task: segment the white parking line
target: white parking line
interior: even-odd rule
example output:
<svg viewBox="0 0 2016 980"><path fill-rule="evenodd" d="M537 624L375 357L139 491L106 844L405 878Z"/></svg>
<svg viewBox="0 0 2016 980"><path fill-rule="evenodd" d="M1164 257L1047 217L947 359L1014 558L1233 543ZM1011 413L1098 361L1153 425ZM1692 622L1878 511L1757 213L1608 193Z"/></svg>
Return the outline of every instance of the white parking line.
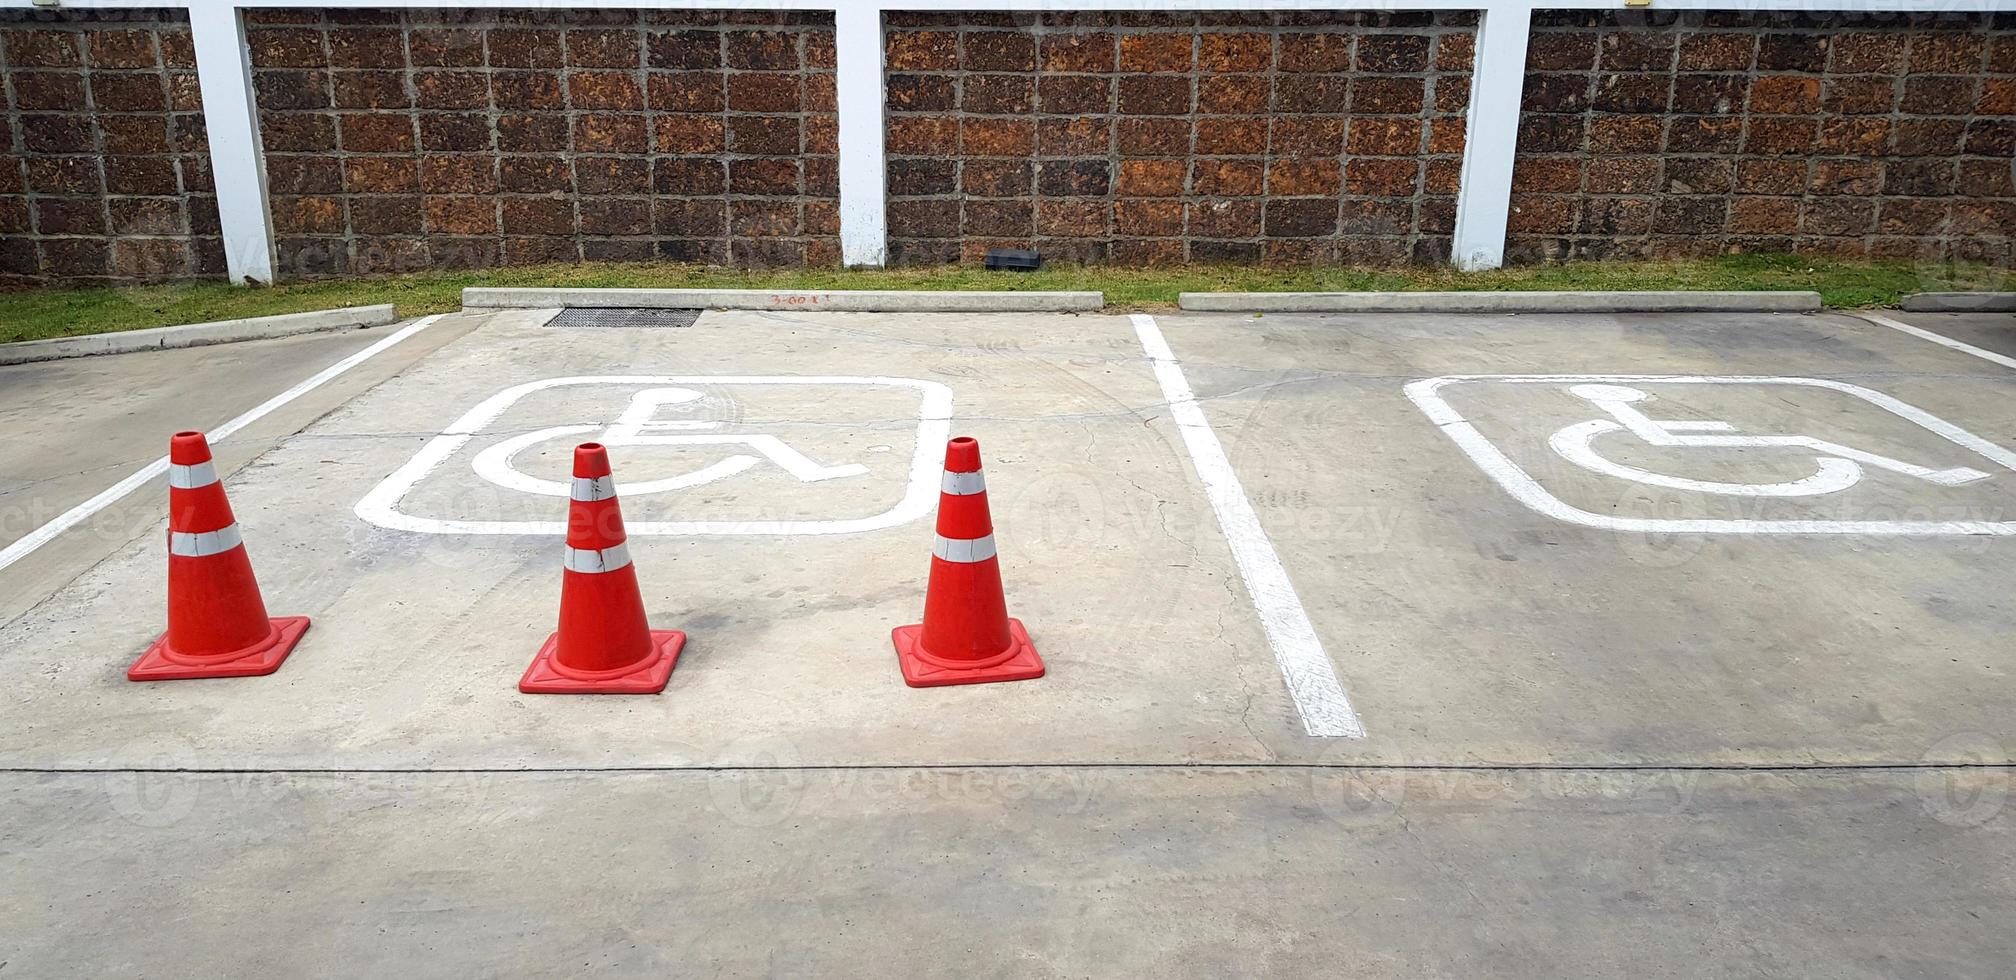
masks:
<svg viewBox="0 0 2016 980"><path fill-rule="evenodd" d="M1343 688L1314 627L1219 441L1152 315L1136 314L1131 319L1216 517L1227 540L1290 693L1309 736L1363 738L1366 733Z"/></svg>
<svg viewBox="0 0 2016 980"><path fill-rule="evenodd" d="M71 528L167 472L170 460L164 455L126 478L64 513L0 550L0 570L4 570ZM248 411L207 432L208 441L214 444L297 398L309 392L419 332L439 319L441 314L423 318L330 366Z"/></svg>
<svg viewBox="0 0 2016 980"><path fill-rule="evenodd" d="M1850 315L1878 325L1888 327L2009 368L2016 369L2016 359L1917 327L1880 314L1850 311Z"/></svg>

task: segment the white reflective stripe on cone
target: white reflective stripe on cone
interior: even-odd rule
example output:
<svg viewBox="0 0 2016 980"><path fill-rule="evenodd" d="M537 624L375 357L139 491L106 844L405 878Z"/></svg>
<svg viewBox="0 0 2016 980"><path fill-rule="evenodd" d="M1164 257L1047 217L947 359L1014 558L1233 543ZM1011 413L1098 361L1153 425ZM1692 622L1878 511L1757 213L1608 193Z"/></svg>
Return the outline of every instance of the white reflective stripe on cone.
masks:
<svg viewBox="0 0 2016 980"><path fill-rule="evenodd" d="M617 495L612 475L593 478L573 477L571 499L584 502L590 502L613 498Z"/></svg>
<svg viewBox="0 0 2016 980"><path fill-rule="evenodd" d="M582 573L600 573L618 570L629 565L631 561L626 544L619 544L610 548L595 550L566 548L565 567L569 570Z"/></svg>
<svg viewBox="0 0 2016 980"><path fill-rule="evenodd" d="M241 545L242 539L238 525L234 524L210 532L170 532L170 553L175 556L192 557L206 557L225 553Z"/></svg>
<svg viewBox="0 0 2016 980"><path fill-rule="evenodd" d="M975 539L960 539L938 536L934 548L934 555L946 561L960 563L974 563L988 560L996 557L996 549L993 535L989 535Z"/></svg>
<svg viewBox="0 0 2016 980"><path fill-rule="evenodd" d="M949 495L974 495L985 491L983 471L977 471L961 472L945 471L942 476L941 485L942 492Z"/></svg>
<svg viewBox="0 0 2016 980"><path fill-rule="evenodd" d="M212 460L199 463L188 465L170 464L168 475L170 487L178 489L194 489L204 487L219 482Z"/></svg>

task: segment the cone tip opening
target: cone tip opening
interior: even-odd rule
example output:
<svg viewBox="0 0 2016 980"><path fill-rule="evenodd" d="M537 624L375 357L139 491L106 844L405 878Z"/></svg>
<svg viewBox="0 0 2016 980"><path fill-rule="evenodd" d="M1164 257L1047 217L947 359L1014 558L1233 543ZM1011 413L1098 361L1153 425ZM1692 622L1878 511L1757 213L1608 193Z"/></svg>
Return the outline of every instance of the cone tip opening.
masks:
<svg viewBox="0 0 2016 980"><path fill-rule="evenodd" d="M972 472L982 469L978 440L967 435L951 438L947 446L945 468L952 472Z"/></svg>
<svg viewBox="0 0 2016 980"><path fill-rule="evenodd" d="M575 477L594 478L610 475L612 471L606 447L600 443L590 442L578 445L575 451L573 473Z"/></svg>
<svg viewBox="0 0 2016 980"><path fill-rule="evenodd" d="M211 452L204 432L193 430L175 432L171 439L170 462L179 465L193 465L212 460Z"/></svg>

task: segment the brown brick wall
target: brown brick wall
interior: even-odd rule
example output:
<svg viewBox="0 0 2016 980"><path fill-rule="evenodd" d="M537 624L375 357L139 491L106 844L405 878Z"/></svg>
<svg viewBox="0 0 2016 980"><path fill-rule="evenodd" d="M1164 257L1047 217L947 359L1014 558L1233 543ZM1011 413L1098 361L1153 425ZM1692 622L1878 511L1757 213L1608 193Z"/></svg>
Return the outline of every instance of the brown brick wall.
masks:
<svg viewBox="0 0 2016 980"><path fill-rule="evenodd" d="M974 262L990 246L1035 247L1054 259L1130 263L1235 262L1388 264L1448 258L1474 34L1470 14L890 14L887 33L890 247L894 263Z"/></svg>
<svg viewBox="0 0 2016 980"><path fill-rule="evenodd" d="M249 27L282 274L306 276L427 267L466 267L558 261L664 259L750 266L825 264L838 262L836 141L831 14L579 11L256 11Z"/></svg>
<svg viewBox="0 0 2016 980"><path fill-rule="evenodd" d="M1579 12L1539 15L1530 47L1508 248L1508 260L1693 256L1731 251L1807 252L1852 257L2009 262L2016 228L2016 21L2009 16L1791 15L1696 14L1650 18Z"/></svg>
<svg viewBox="0 0 2016 980"><path fill-rule="evenodd" d="M92 13L0 12L0 82L4 82L5 110L0 129L6 153L0 164L0 288L24 288L53 282L94 285L222 276L224 265L189 33L179 15L142 10Z"/></svg>

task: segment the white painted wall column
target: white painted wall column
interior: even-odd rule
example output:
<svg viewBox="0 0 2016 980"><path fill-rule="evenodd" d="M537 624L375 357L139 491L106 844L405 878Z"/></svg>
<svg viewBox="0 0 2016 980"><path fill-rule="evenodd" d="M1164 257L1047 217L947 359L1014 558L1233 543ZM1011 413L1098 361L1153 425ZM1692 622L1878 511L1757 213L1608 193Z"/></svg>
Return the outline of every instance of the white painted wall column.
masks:
<svg viewBox="0 0 2016 980"><path fill-rule="evenodd" d="M242 11L230 2L191 3L189 13L228 272L231 283L242 284L247 278L264 283L274 281L274 241L248 47L244 35Z"/></svg>
<svg viewBox="0 0 2016 980"><path fill-rule="evenodd" d="M887 253L883 10L880 3L869 0L843 0L835 10L836 75L840 230L843 261L850 266L884 266Z"/></svg>
<svg viewBox="0 0 2016 980"><path fill-rule="evenodd" d="M1527 48L1531 26L1531 7L1500 3L1480 11L1451 260L1461 270L1495 269L1503 264Z"/></svg>

